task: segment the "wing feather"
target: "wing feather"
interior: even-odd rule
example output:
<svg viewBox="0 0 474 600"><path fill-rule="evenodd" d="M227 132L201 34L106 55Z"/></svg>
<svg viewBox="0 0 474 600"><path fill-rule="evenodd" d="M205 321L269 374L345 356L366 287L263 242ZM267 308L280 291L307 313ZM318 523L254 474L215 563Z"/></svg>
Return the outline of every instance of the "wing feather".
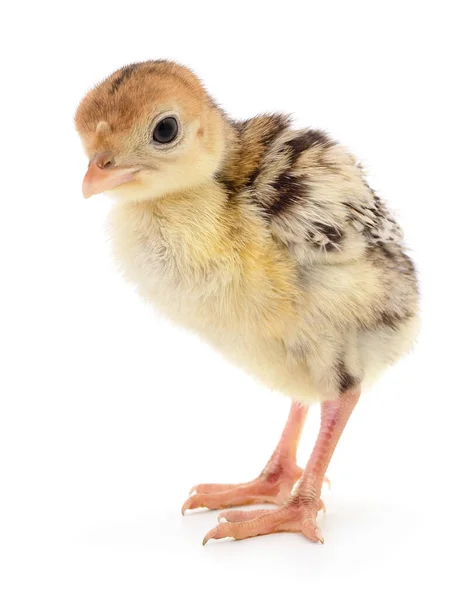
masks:
<svg viewBox="0 0 474 600"><path fill-rule="evenodd" d="M379 244L402 245L402 233L386 205L367 184L362 168L345 148L331 140L324 132L317 130L305 130L299 131L285 130L273 142L262 159L258 173L252 183L252 199L261 209L275 238L288 247L303 262L341 262L353 259L365 252L366 248Z"/></svg>

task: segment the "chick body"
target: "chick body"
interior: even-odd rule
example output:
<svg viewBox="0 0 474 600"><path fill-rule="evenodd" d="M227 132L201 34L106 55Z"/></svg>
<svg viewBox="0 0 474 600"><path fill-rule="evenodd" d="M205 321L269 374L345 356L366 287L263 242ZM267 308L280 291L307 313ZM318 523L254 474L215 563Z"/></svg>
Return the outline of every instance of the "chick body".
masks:
<svg viewBox="0 0 474 600"><path fill-rule="evenodd" d="M164 158L160 173L144 173L139 187L127 184L116 189L118 200L111 213L110 226L115 253L126 277L136 285L141 295L170 319L198 333L233 362L270 387L305 402L332 400L354 385L366 385L412 346L418 327L418 296L415 269L405 252L402 233L383 202L368 185L363 172L351 154L321 131L292 129L289 118L279 115L262 115L244 122L232 122L206 95L189 72L171 63L156 63L157 74L174 83L173 93L196 100L202 105L191 110L202 117L194 127L195 141L188 142L185 166L173 173L173 160ZM92 151L114 148L114 143L94 123L108 122L115 140L119 137L123 98L143 97L150 84L142 85L139 77L153 72L154 63L146 63L112 76L98 88L94 110L84 106L78 110L78 129L89 123L82 138ZM110 92L119 77L126 79L123 95ZM104 98L106 110L97 110L98 98ZM200 166L202 176L193 168L193 155ZM125 115L133 123L129 106Z"/></svg>
<svg viewBox="0 0 474 600"><path fill-rule="evenodd" d="M219 181L168 196L163 203L144 202L116 204L111 216L111 230L117 257L127 277L138 285L139 292L160 311L175 321L195 331L228 357L270 387L307 402L334 398L350 379L366 383L410 348L417 330L416 299L410 262L399 244L368 247L361 232L348 222L344 227L348 240L340 240L346 248L302 247L293 252L272 233L264 213L254 205L253 192L246 187L230 201ZM320 183L320 195L326 192ZM292 132L296 139L300 132Z"/></svg>

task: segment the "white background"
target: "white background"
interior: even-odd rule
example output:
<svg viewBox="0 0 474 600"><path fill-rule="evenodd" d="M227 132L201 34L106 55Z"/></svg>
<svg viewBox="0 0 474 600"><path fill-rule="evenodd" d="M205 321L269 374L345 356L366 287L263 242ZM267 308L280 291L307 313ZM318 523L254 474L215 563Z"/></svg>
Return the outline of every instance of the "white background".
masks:
<svg viewBox="0 0 474 600"><path fill-rule="evenodd" d="M1 262L0 595L3 600L23 599L280 598L304 594L322 598L472 598L473 492L472 488L473 426L473 200L472 35L467 2L168 2L18 2L2 9L0 258ZM201 546L202 537L216 522L216 513L203 511L182 518L179 510L190 486L201 481L244 481L257 475L270 455L286 418L289 401L264 389L225 362L196 339L157 317L120 278L110 256L103 225L110 203L105 197L81 198L81 182L86 162L71 120L78 102L92 85L125 63L166 56L193 67L217 101L235 118L246 118L262 111L292 111L299 125L325 128L366 162L372 184L398 213L421 275L423 298L423 330L415 352L390 371L358 405L329 469L333 490L323 492L329 511L320 521L327 544L318 546L295 534L281 534L238 542L228 540ZM317 435L318 407L312 411L301 447L302 465Z"/></svg>

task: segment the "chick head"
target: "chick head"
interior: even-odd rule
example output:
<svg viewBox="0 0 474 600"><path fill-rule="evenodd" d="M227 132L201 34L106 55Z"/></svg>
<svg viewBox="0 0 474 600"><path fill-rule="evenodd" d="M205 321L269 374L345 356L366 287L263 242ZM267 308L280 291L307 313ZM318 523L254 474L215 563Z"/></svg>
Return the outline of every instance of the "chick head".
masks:
<svg viewBox="0 0 474 600"><path fill-rule="evenodd" d="M90 162L83 184L84 197L107 191L121 200L145 200L159 197L203 184L217 172L222 161L224 152L223 117L204 89L197 77L188 69L169 61L151 61L129 65L118 70L90 91L81 102L75 115L75 124Z"/></svg>

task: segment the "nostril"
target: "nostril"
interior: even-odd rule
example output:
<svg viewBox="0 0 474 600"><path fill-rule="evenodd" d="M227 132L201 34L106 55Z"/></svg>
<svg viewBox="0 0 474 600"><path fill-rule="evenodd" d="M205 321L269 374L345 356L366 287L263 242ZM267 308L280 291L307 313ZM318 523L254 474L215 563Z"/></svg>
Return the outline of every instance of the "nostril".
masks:
<svg viewBox="0 0 474 600"><path fill-rule="evenodd" d="M109 152L105 153L98 154L92 162L95 162L99 168L104 169L110 168L114 166L115 162L112 153Z"/></svg>
<svg viewBox="0 0 474 600"><path fill-rule="evenodd" d="M103 168L108 168L113 166L113 159L111 158L107 158L109 159L104 160L101 166Z"/></svg>

